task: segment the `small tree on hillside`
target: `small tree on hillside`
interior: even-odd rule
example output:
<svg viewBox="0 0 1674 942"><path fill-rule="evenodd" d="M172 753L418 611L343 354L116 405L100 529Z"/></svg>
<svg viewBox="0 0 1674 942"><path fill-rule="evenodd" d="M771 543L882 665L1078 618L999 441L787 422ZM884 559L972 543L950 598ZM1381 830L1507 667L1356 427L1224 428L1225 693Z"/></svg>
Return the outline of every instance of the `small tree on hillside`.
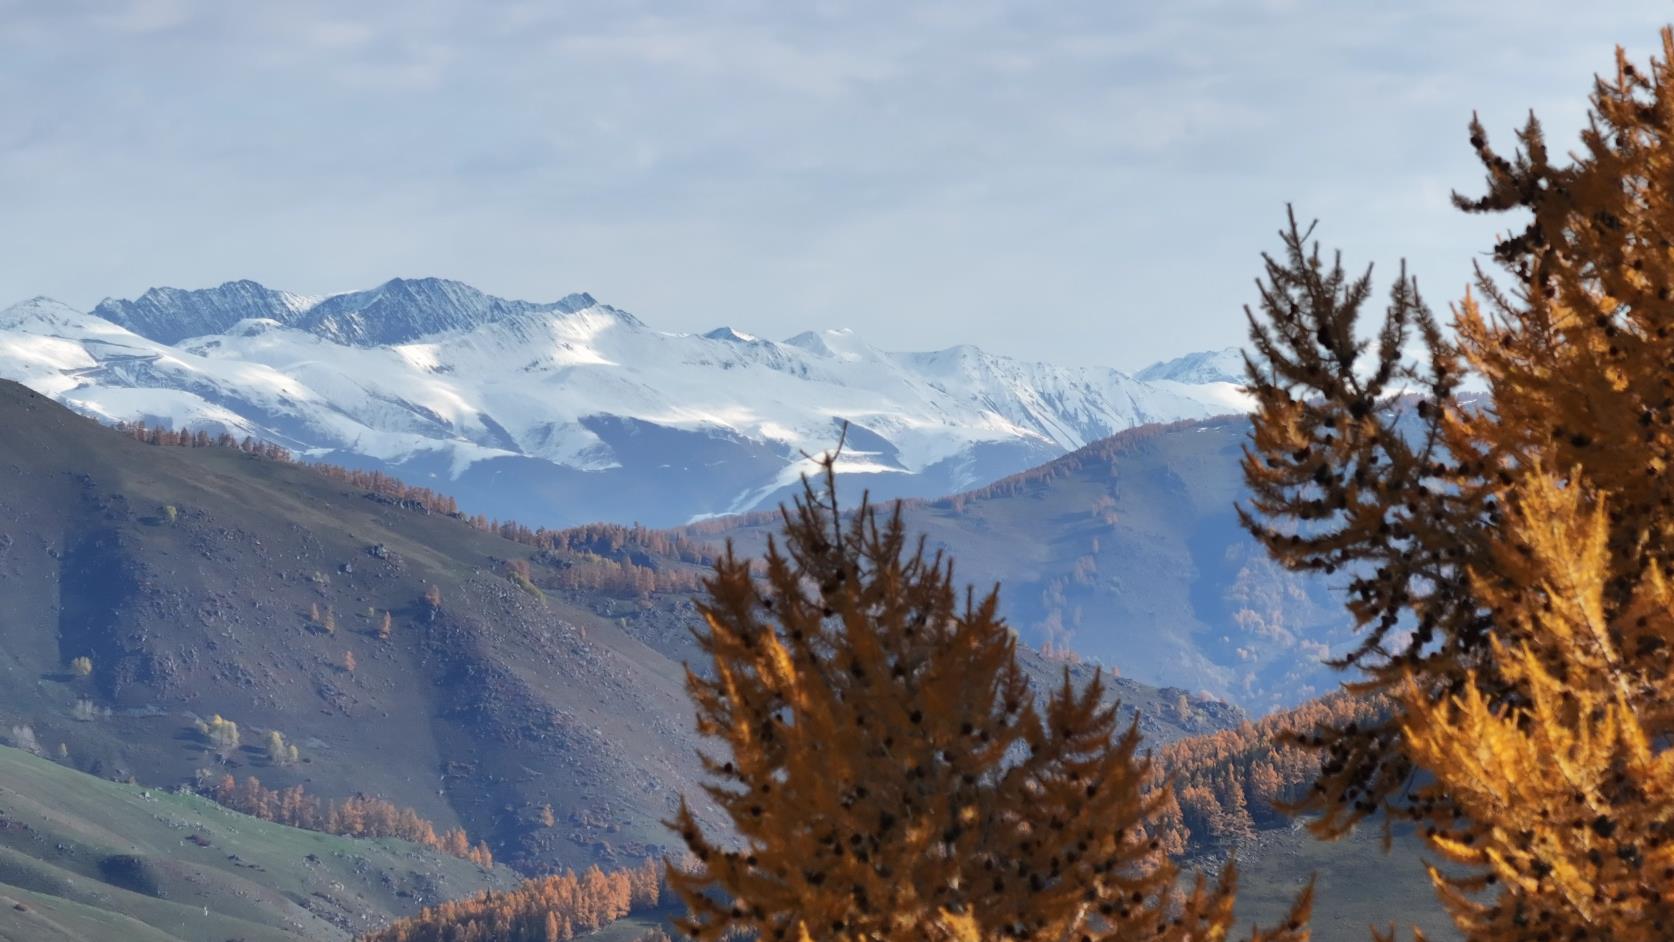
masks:
<svg viewBox="0 0 1674 942"><path fill-rule="evenodd" d="M826 457L824 500L809 487L785 516L784 543L769 542L764 582L729 550L708 581L700 644L713 663L709 675L687 674L701 733L722 740L728 755L704 758L713 796L743 840L736 848L711 840L684 803L673 823L698 863L690 872L671 867L668 880L690 909L681 926L699 941L745 932L766 940L1223 939L1232 918L1232 871L1213 889L1200 878L1191 892L1176 900L1177 875L1145 828L1167 795L1145 789L1150 762L1140 757L1137 729L1120 733L1098 677L1078 689L1068 678L1039 706L1015 658L1016 639L997 614L997 592L960 601L948 559L910 544L898 511L884 522L866 505L845 524L835 505L834 456ZM1306 895L1281 938L1305 938Z"/></svg>
<svg viewBox="0 0 1674 942"><path fill-rule="evenodd" d="M224 755L231 752L239 747L241 739L238 724L215 713L207 722L198 721L195 726L207 743L218 753Z"/></svg>
<svg viewBox="0 0 1674 942"><path fill-rule="evenodd" d="M266 736L266 750L269 762L276 766L294 765L300 760L298 746L287 742L281 731L271 729Z"/></svg>

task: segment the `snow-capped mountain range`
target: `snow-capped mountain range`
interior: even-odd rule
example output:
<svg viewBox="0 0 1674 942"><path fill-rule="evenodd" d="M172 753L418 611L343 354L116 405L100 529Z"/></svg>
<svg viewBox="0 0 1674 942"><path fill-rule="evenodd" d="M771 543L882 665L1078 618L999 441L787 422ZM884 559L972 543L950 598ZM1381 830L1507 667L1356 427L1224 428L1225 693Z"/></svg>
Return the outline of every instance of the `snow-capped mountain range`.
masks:
<svg viewBox="0 0 1674 942"><path fill-rule="evenodd" d="M662 525L775 504L849 421L850 431L840 469L882 497L945 494L1027 468L1127 427L1243 410L1237 351L1190 355L1131 376L1109 369L1069 368L1025 362L962 345L926 354L877 350L846 329L803 333L782 341L764 340L725 326L701 335L662 332L584 293L545 303L500 299L453 280L395 279L372 289L316 299L241 281L201 290L155 288L132 300L105 300L88 313L39 297L0 311L0 372L101 421L143 421L277 441L312 459L383 469L456 495L467 510L552 526L604 519Z"/></svg>

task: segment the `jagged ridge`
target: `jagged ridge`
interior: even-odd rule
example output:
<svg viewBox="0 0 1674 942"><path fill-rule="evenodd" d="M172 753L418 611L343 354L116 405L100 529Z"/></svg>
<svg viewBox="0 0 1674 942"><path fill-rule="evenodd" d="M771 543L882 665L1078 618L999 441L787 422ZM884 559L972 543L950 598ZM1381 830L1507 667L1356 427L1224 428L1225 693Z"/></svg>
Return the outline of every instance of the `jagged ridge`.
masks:
<svg viewBox="0 0 1674 942"><path fill-rule="evenodd" d="M99 419L183 425L272 440L313 457L392 470L408 478L444 482L469 509L557 525L600 519L664 524L776 504L810 466L802 456L829 448L842 421L852 425L843 470L882 496L936 496L1022 470L1127 427L1239 410L1243 404L1232 385L1200 370L1204 382L1138 380L1111 369L1070 368L1020 361L964 345L922 354L884 352L846 330L807 332L777 343L728 327L700 335L661 332L585 293L545 302L500 299L455 280L395 279L369 290L313 299L244 280L197 291L158 287L132 300L105 300L89 314L40 298L0 311L0 377L15 379Z"/></svg>

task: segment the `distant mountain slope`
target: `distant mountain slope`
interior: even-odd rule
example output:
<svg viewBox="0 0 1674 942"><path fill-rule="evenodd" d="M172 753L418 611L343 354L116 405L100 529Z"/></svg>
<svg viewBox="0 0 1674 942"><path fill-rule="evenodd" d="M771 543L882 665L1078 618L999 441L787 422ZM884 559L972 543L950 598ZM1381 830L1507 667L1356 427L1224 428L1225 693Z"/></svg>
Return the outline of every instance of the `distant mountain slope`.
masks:
<svg viewBox="0 0 1674 942"><path fill-rule="evenodd" d="M954 497L906 504L909 523L955 554L962 577L981 584L1004 583L1003 610L1031 644L1075 651L1147 682L1210 692L1258 713L1300 702L1334 688L1341 678L1318 662L1349 642L1349 626L1340 606L1324 583L1279 570L1236 522L1233 503L1244 493L1239 460L1249 423L1237 416L1127 430L1029 471ZM756 552L775 523L771 513L694 524L681 532L717 543L732 538L744 552Z"/></svg>
<svg viewBox="0 0 1674 942"><path fill-rule="evenodd" d="M691 657L692 597L687 589L645 592L589 579L601 572L662 573L670 587L690 586L696 567L609 528L552 550L509 541L439 513L412 509L311 469L226 449L148 445L106 429L17 384L0 381L0 442L22 445L0 453L0 731L23 726L50 749L63 741L76 768L161 786L192 781L199 769L258 776L270 788L299 784L328 799L370 792L489 841L498 857L526 868L632 859L657 852L669 839L662 823L680 794L699 797L695 740L679 660ZM1239 714L1218 703L1168 710L1177 697L1126 679L1112 688L1156 740L1228 726ZM223 764L192 726L216 713L238 723L244 739ZM261 746L273 729L300 748L300 763L275 766ZM79 679L69 668L76 657L90 658L91 675ZM1035 676L1052 677L1057 666L1031 655ZM532 583L520 588L510 564L527 564ZM550 803L557 825L540 824L540 809ZM385 612L392 616L388 639L378 637Z"/></svg>
<svg viewBox="0 0 1674 942"><path fill-rule="evenodd" d="M491 874L469 863L395 840L361 841L290 829L227 811L200 797L105 781L13 748L0 750L0 938L52 942L213 942L234 938L257 942L349 940L365 930L415 912L424 905L489 888L503 890L515 884L516 876L503 867Z"/></svg>
<svg viewBox="0 0 1674 942"><path fill-rule="evenodd" d="M1219 350L1192 353L1150 366L1136 374L1134 378L1147 382L1163 381L1186 384L1207 384L1220 383L1242 385L1245 380L1245 365L1241 348L1232 347Z"/></svg>
<svg viewBox="0 0 1674 942"><path fill-rule="evenodd" d="M635 858L669 842L659 822L676 794L698 795L690 717L678 661L692 658L690 592L619 593L577 587L603 561L681 576L696 570L623 531L600 531L552 552L509 541L440 514L400 506L313 470L224 449L145 445L89 421L15 384L0 382L0 441L26 443L0 457L0 736L27 731L49 753L65 742L69 765L104 777L133 775L151 787L187 782L203 767L336 798L360 791L382 795L489 839L500 857L530 868ZM1195 621L1159 641L1145 633L1169 623L1185 583L1243 572L1250 561L1234 544L1167 537L1165 523L1189 534L1235 486L1239 419L1126 432L1040 469L956 499L910 505L911 518L954 546L962 580L1016 572L1001 596L1022 608L1101 604L1153 589L1160 601L1150 622L1085 615L1080 629L1118 651L1106 659L1137 675L1138 654L1194 640ZM0 906L0 935L103 939L275 938L228 922L246 911L211 908L210 934L170 935L136 921L130 902L179 919L202 910L109 894L84 878L87 856L59 860L58 842L0 826L0 857L16 837L37 862L0 860L0 896L25 904L27 912ZM1326 846L1265 833L1239 856L1249 867L1241 913L1268 916L1310 866L1335 873L1325 941L1357 937L1357 922L1382 911L1354 892L1383 864L1364 840ZM67 769L0 751L0 821L41 802L24 796L86 788L115 820L86 815L104 840L160 849L187 836L157 804L156 838L124 837L125 801L149 802L137 788L109 798L92 780L19 786L7 780L8 757L53 775ZM1123 677L1112 688L1154 743L1232 727L1242 714L1184 689L1156 689ZM192 730L192 721L215 712L239 722L244 740L223 765ZM168 851L183 860L201 852L240 872L239 861L279 868L212 833ZM281 896L321 912L380 900L346 879L343 887ZM259 744L275 728L301 747L299 765L271 766ZM710 524L705 539L731 532L751 552L767 529L759 518ZM1151 538L1161 560L1148 568L1101 555L1108 540L1132 552ZM1436 924L1419 902L1423 881L1398 875L1404 917ZM377 866L316 854L397 895L412 883L383 884ZM1076 572L1079 548L1097 534L1102 550L1061 587L1063 602L1040 588ZM1024 664L1038 683L1052 680L1062 664L1025 649ZM1248 580L1300 605L1308 590L1259 576ZM515 560L525 561L544 601L504 575ZM293 841L340 840L289 831L270 848L284 863ZM67 869L74 884L106 895L90 904L58 888ZM239 835L257 839L267 826L227 813ZM91 657L92 676L78 680L68 665L77 656ZM391 638L376 637L382 611L393 612ZM310 615L313 606L334 616L330 634ZM443 603L433 614L422 598L433 584ZM538 810L550 802L558 823L544 827ZM461 896L472 888L452 883L433 892ZM1040 637L1044 626L1019 623L1026 637ZM427 854L445 868L471 865Z"/></svg>
<svg viewBox="0 0 1674 942"><path fill-rule="evenodd" d="M322 460L388 470L453 493L471 511L554 526L601 520L663 525L775 505L809 466L802 454L830 446L843 420L853 428L844 472L864 477L880 495L932 497L973 486L1033 466L1124 428L1241 409L1237 385L1215 369L1166 370L1152 383L1110 369L1070 368L1019 361L965 345L927 353L890 353L871 346L846 330L807 332L778 343L724 327L700 335L663 333L584 293L545 303L500 299L456 281L399 278L369 290L312 299L243 280L199 291L157 287L132 300L107 299L87 314L42 297L0 311L0 378L14 379L102 421L145 421L272 440Z"/></svg>

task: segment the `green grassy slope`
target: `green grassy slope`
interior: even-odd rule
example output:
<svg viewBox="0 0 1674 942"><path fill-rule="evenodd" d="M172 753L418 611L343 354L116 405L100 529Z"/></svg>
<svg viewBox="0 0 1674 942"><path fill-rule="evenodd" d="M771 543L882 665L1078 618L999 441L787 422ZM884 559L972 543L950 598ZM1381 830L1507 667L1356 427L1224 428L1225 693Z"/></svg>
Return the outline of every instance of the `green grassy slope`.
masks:
<svg viewBox="0 0 1674 942"><path fill-rule="evenodd" d="M38 940L222 942L234 938L257 942L344 939L434 901L513 885L516 876L502 866L491 874L467 862L395 840L353 840L293 829L230 812L200 797L104 781L16 749L0 748L0 939Z"/></svg>

